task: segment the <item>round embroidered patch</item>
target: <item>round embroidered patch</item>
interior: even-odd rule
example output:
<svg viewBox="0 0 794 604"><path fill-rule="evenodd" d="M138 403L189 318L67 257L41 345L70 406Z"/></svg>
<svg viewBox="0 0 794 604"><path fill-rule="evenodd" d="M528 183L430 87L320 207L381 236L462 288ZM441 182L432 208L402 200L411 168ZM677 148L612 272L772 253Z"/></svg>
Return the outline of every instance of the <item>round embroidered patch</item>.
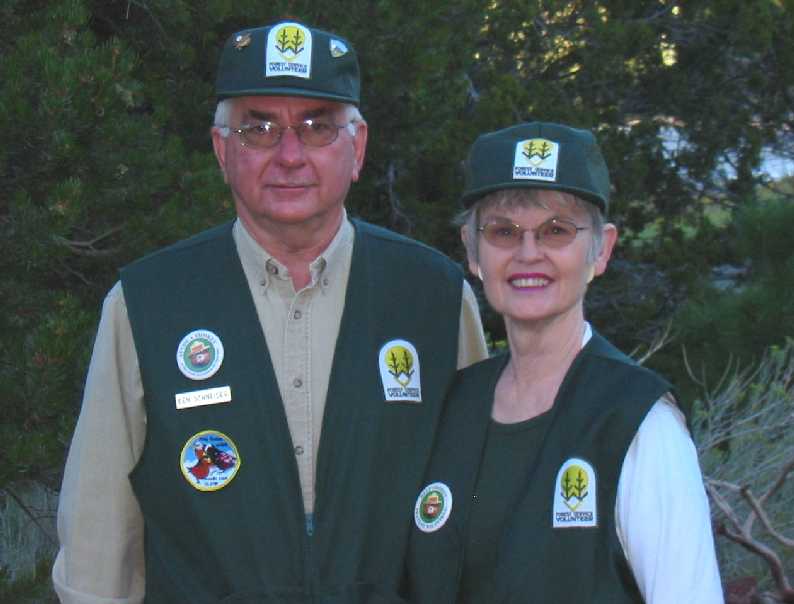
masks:
<svg viewBox="0 0 794 604"><path fill-rule="evenodd" d="M182 449L180 456L180 468L186 480L196 489L202 491L216 491L228 485L238 472L241 462L237 448L233 441L223 433L213 430L204 430L190 437Z"/></svg>
<svg viewBox="0 0 794 604"><path fill-rule="evenodd" d="M222 363L224 355L223 345L217 335L207 330L194 330L186 335L180 342L177 349L176 360L179 368L183 375L194 380L204 380L214 375L219 369Z"/></svg>
<svg viewBox="0 0 794 604"><path fill-rule="evenodd" d="M433 532L443 527L451 513L453 498L448 486L440 482L435 482L426 486L419 495L416 502L414 516L417 528L424 532Z"/></svg>

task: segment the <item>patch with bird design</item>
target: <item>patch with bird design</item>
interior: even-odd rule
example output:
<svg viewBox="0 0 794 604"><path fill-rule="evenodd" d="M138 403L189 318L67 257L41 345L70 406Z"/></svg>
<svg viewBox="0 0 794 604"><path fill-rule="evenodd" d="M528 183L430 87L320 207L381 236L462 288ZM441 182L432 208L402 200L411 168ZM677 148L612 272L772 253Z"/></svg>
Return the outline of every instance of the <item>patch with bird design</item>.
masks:
<svg viewBox="0 0 794 604"><path fill-rule="evenodd" d="M215 491L227 486L239 471L241 460L235 443L227 436L219 431L211 430L204 430L190 437L182 449L180 457L180 467L183 475L190 485L201 491Z"/></svg>

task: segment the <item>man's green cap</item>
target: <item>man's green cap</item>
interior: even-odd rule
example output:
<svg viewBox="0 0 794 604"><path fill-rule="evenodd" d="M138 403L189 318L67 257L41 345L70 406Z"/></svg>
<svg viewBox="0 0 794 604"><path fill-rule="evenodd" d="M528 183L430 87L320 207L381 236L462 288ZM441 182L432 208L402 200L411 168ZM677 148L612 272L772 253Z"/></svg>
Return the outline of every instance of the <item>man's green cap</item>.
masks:
<svg viewBox="0 0 794 604"><path fill-rule="evenodd" d="M593 134L589 131L553 123L534 122L520 124L479 136L473 144L465 164L465 184L461 202L467 209L484 195L498 190L520 188L550 189L571 193L598 206L605 214L608 208L610 185L607 167Z"/></svg>
<svg viewBox="0 0 794 604"><path fill-rule="evenodd" d="M282 21L273 25L243 30L232 34L224 46L219 63L216 82L216 96L220 99L242 96L296 96L323 99L360 105L360 79L358 61L352 45L340 36L293 21Z"/></svg>

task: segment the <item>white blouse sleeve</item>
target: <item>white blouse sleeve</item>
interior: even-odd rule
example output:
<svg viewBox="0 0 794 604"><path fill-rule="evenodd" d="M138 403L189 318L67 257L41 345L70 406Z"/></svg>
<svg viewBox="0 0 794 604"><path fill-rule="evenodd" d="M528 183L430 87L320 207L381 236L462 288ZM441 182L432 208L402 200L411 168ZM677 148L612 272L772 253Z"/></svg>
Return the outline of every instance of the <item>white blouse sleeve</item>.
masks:
<svg viewBox="0 0 794 604"><path fill-rule="evenodd" d="M695 448L680 410L666 399L660 399L654 405L640 426L627 452L620 475L615 511L618 536L645 602L649 604L715 604L724 602L713 539L709 506Z"/></svg>

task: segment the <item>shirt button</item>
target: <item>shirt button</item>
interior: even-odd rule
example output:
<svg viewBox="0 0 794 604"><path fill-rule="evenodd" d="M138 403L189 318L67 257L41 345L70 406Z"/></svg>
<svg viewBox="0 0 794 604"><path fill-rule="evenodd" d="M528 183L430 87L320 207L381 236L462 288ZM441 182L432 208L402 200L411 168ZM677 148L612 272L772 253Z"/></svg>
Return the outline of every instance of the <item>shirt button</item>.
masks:
<svg viewBox="0 0 794 604"><path fill-rule="evenodd" d="M293 385L295 388L299 388L301 387L303 383L301 379L299 378L295 378L293 381Z"/></svg>
<svg viewBox="0 0 794 604"><path fill-rule="evenodd" d="M301 446L296 446L294 449L296 455L302 455L304 452L304 448Z"/></svg>
<svg viewBox="0 0 794 604"><path fill-rule="evenodd" d="M300 310L295 310L293 314L293 318L296 320L298 320L301 318L302 314Z"/></svg>
<svg viewBox="0 0 794 604"><path fill-rule="evenodd" d="M329 284L329 279L326 277L327 278L323 278L322 282L323 286L326 286L326 288Z"/></svg>

